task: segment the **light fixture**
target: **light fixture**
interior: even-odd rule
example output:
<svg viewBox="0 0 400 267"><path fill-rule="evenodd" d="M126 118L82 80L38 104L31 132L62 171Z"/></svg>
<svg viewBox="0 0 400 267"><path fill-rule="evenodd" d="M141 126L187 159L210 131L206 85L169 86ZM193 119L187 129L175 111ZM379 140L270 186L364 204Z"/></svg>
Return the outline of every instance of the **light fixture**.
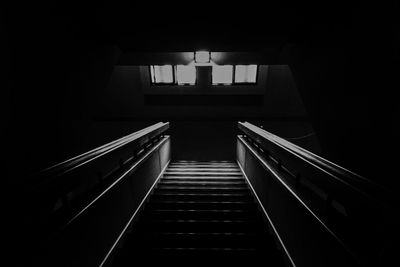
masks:
<svg viewBox="0 0 400 267"><path fill-rule="evenodd" d="M195 63L210 63L210 52L206 51L196 51L195 54Z"/></svg>

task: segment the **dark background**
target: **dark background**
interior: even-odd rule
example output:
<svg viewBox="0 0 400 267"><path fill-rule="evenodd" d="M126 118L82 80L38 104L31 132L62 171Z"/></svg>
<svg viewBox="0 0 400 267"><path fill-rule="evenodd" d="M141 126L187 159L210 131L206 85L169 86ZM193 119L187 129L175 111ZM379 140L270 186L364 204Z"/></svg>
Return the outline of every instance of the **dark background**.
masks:
<svg viewBox="0 0 400 267"><path fill-rule="evenodd" d="M379 3L369 4L362 1L329 4L301 3L246 2L245 6L233 3L197 2L183 4L123 1L102 1L79 3L68 1L52 2L8 3L2 11L1 34L6 78L2 80L2 106L6 119L6 138L4 142L8 181L13 185L23 183L30 173L85 151L161 120L170 120L174 158L220 159L233 158L237 120L247 120L283 137L301 136L316 131L311 141L301 140L297 142L333 161L380 183L392 188L398 184L395 171L398 131L394 128L399 116L396 94L398 89L399 30L397 6L393 3ZM272 66L262 105L240 107L223 104L189 106L185 105L157 105L146 103L144 94L128 84L136 82L134 74L128 76L127 80L115 79L124 74L118 64L121 57L133 52L141 53L193 51L201 49L217 51L273 52L272 56L263 59L264 64ZM268 96L278 85L285 89Z"/></svg>

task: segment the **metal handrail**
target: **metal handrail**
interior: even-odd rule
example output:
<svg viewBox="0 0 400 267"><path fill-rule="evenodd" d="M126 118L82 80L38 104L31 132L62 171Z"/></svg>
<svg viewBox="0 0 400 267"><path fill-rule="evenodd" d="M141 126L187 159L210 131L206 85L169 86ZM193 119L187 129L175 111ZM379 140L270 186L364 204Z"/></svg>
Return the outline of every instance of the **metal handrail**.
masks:
<svg viewBox="0 0 400 267"><path fill-rule="evenodd" d="M364 256L366 244L360 244L358 238L364 234L366 228L372 229L369 236L377 245L392 241L388 234L394 226L395 195L391 194L387 189L357 174L292 143L248 122L238 122L238 127L245 135L238 138L243 142L280 184L286 188L330 234L357 262L364 264L371 259ZM374 214L372 219L369 214Z"/></svg>
<svg viewBox="0 0 400 267"><path fill-rule="evenodd" d="M317 170L322 173L331 177L347 187L349 187L365 196L378 202L381 202L388 197L386 189L370 180L315 154L288 141L267 131L248 122L238 122L238 128L241 130L253 140L259 144L263 148L267 149L266 142L283 151L294 156L310 167Z"/></svg>
<svg viewBox="0 0 400 267"><path fill-rule="evenodd" d="M47 168L34 175L38 177L49 176L55 177L63 175L94 160L107 154L129 143L136 142L138 148L156 136L167 130L169 127L169 122L160 122L155 124L118 139L101 146L79 155Z"/></svg>
<svg viewBox="0 0 400 267"><path fill-rule="evenodd" d="M98 212L111 203L120 202L120 193L126 197L133 193L125 186L134 184L133 178L146 177L140 172L136 175L136 171L143 166L153 172L156 167L143 164L151 158L161 166L163 159L158 153L170 139L164 133L169 127L169 122L160 122L79 155L52 166L36 174L37 176L24 189L26 193L22 194L29 199L26 217L30 227L36 229L32 239L40 250L52 250L53 243L57 250L62 251L61 247L71 248L72 242L78 242L81 230L85 229L94 216L100 216ZM108 219L107 224L112 226L113 234L120 230ZM114 241L111 236L105 238L105 243ZM97 230L93 230L87 235L93 238ZM95 261L97 256L93 254L90 259ZM127 213L117 209L119 214ZM135 196L127 199L135 201ZM98 248L105 248L101 244ZM127 203L127 208L132 204ZM137 193L137 187L133 191Z"/></svg>
<svg viewBox="0 0 400 267"><path fill-rule="evenodd" d="M23 189L27 198L35 196L36 202L41 203L36 205L44 210L44 213L53 212L60 209L61 206L66 208L65 219L68 223L61 222L56 228L61 229L77 218L81 213L91 206L103 195L119 182L124 177L136 167L153 149L148 150L149 146L154 144L160 140L159 138L169 127L169 122L160 122L79 155L45 169L34 176L31 180ZM74 206L69 205L74 201ZM115 159L119 160L119 166ZM53 229L47 229L52 233ZM112 179L109 178L112 174ZM61 201L61 204L56 204ZM125 162L123 158L127 159ZM112 160L111 164L108 163Z"/></svg>

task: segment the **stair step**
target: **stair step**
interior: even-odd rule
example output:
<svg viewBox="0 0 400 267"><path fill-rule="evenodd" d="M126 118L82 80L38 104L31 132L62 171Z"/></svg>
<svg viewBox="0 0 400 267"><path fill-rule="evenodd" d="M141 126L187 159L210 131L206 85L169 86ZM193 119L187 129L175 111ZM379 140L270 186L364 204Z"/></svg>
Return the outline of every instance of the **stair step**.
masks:
<svg viewBox="0 0 400 267"><path fill-rule="evenodd" d="M258 208L254 202L234 201L152 201L145 205L147 209L147 207L157 209L155 208L164 209L243 209L254 210Z"/></svg>
<svg viewBox="0 0 400 267"><path fill-rule="evenodd" d="M145 218L158 219L205 219L216 220L231 219L229 220L238 219L256 219L261 218L259 213L252 210L233 209L229 210L225 210L221 209L216 210L206 209L208 210L190 209L145 209L143 214Z"/></svg>
<svg viewBox="0 0 400 267"><path fill-rule="evenodd" d="M173 201L171 200L192 201L254 201L254 198L247 192L243 192L217 193L201 192L185 193L183 192L179 193L166 191L160 190L162 191L155 191L152 196L152 200L168 200Z"/></svg>
<svg viewBox="0 0 400 267"><path fill-rule="evenodd" d="M245 191L249 190L246 186L240 185L230 186L226 185L218 186L210 186L206 187L202 186L197 186L193 185L191 186L187 186L181 185L183 186L173 185L167 185L159 184L156 189L157 190L180 190L180 191L184 190L189 191L205 191L209 192L214 191Z"/></svg>
<svg viewBox="0 0 400 267"><path fill-rule="evenodd" d="M228 248L236 248L240 247L249 248L261 248L263 245L263 236L257 235L254 233L245 233L241 232L231 233L227 232L221 233L201 233L163 232L159 233L155 232L143 233L133 235L131 239L132 241L127 243L126 246L133 248L139 245L142 246L146 246L150 248L156 248L173 247L177 248L184 247L207 248L211 247Z"/></svg>
<svg viewBox="0 0 400 267"><path fill-rule="evenodd" d="M118 262L112 266L136 266L138 262L145 262L151 266L162 265L180 267L186 267L191 265L198 266L261 266L263 262L269 264L265 266L286 266L280 257L280 255L273 255L274 250L240 247L175 247L165 246L167 247L153 248L144 248L140 247L136 249L124 249L123 257L118 257Z"/></svg>
<svg viewBox="0 0 400 267"><path fill-rule="evenodd" d="M166 171L163 176L172 176L170 175L177 176L183 176L181 175L190 176L228 176L226 177L233 176L237 176L241 177L243 173L239 172L229 172L223 171L225 172L209 171L203 171L199 172L193 171Z"/></svg>
<svg viewBox="0 0 400 267"><path fill-rule="evenodd" d="M222 169L226 169L229 171L233 170L238 171L240 171L240 167L239 169L237 165L227 165L223 166L213 165L182 165L178 166L176 165L172 166L170 165L169 164L168 169L177 170L177 171L187 169L195 169L198 171L204 171L210 169L215 169L217 170Z"/></svg>
<svg viewBox="0 0 400 267"><path fill-rule="evenodd" d="M195 168L201 168L199 169L208 168L231 168L240 169L237 164L169 164L168 168L169 167L174 168Z"/></svg>
<svg viewBox="0 0 400 267"><path fill-rule="evenodd" d="M244 193L250 194L246 191L248 190L247 188L239 187L190 187L164 186L159 186L161 187L158 187L154 190L154 194L165 193L176 194L180 194L184 193L189 194L194 193L198 195L213 195L210 197L214 197L215 195L222 194Z"/></svg>
<svg viewBox="0 0 400 267"><path fill-rule="evenodd" d="M226 247L221 248L219 247L209 247L205 248L191 247L179 247L175 248L171 247L164 247L159 249L159 250L166 251L171 252L169 251L184 252L211 252L209 251L219 252L223 251L228 252L235 252L235 253L239 252L243 252L256 251L256 249L254 248L250 248L236 247L238 248Z"/></svg>
<svg viewBox="0 0 400 267"><path fill-rule="evenodd" d="M240 170L237 166L235 167L225 167L227 166L221 167L213 167L213 166L206 168L199 168L192 166L185 166L179 167L169 166L167 170L168 171L174 170L181 171L219 171L236 172L240 172Z"/></svg>
<svg viewBox="0 0 400 267"><path fill-rule="evenodd" d="M267 231L266 227L262 220L251 220L247 218L240 220L213 220L207 219L187 220L169 219L170 220L163 219L156 220L154 218L146 220L144 217L137 225L136 231L140 231L171 232L226 232L226 231L233 232L241 232L245 231L250 232L258 232L258 233Z"/></svg>
<svg viewBox="0 0 400 267"><path fill-rule="evenodd" d="M212 246L215 247L220 247L224 248L229 247L241 247L254 248L261 247L260 240L255 234L239 233L174 233L162 233L151 236L147 236L150 241L156 240L159 242L155 245L152 241L151 247L161 248L164 247L181 247L183 246L188 247L207 248Z"/></svg>
<svg viewBox="0 0 400 267"><path fill-rule="evenodd" d="M289 266L284 263L281 255L275 248L255 248L239 246L235 247L227 247L172 247L154 248L150 250L153 256L152 258L160 259L160 263L168 265L169 264L176 266L188 266L188 262L195 262L196 267L202 265L207 266L275 266L273 267L281 266Z"/></svg>
<svg viewBox="0 0 400 267"><path fill-rule="evenodd" d="M242 186L246 184L244 180L234 181L203 181L189 181L187 180L177 181L165 179L161 179L158 185L173 185L182 186L180 185L189 186L193 186L191 185L198 186L225 186L233 186L238 185Z"/></svg>
<svg viewBox="0 0 400 267"><path fill-rule="evenodd" d="M158 258L163 259L162 264L169 263L175 266L188 266L188 262L196 262L195 266L205 265L206 266L246 266L244 265L256 266L260 265L261 260L266 260L259 255L263 252L255 248L235 247L164 247L162 248L155 248L151 249L151 255L154 255L153 258Z"/></svg>
<svg viewBox="0 0 400 267"><path fill-rule="evenodd" d="M180 180L180 181L184 180L193 181L191 180L198 181L202 181L200 180L209 181L244 181L244 179L243 177L239 177L233 176L234 177L216 176L176 176L168 175L166 176L162 176L164 177L160 180Z"/></svg>
<svg viewBox="0 0 400 267"><path fill-rule="evenodd" d="M198 163L215 164L219 164L228 163L235 164L235 162L233 161L225 161L227 160L223 161L195 161L181 160L177 160L179 161L175 161L171 162L171 164L184 163Z"/></svg>

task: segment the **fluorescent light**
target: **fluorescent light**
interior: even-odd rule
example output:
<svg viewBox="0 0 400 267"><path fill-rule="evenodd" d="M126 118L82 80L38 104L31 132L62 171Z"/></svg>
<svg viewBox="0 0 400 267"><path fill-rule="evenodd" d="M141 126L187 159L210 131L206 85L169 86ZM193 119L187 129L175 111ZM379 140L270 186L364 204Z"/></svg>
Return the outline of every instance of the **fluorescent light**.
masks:
<svg viewBox="0 0 400 267"><path fill-rule="evenodd" d="M196 81L196 67L193 65L186 65L188 66L182 65L177 65L176 68L176 76L178 85L188 84L190 85L194 85Z"/></svg>
<svg viewBox="0 0 400 267"><path fill-rule="evenodd" d="M235 68L235 83L256 83L257 75L257 65L236 65Z"/></svg>
<svg viewBox="0 0 400 267"><path fill-rule="evenodd" d="M233 80L233 65L213 65L212 68L212 84L216 85L217 84L223 84L228 85L232 84Z"/></svg>
<svg viewBox="0 0 400 267"><path fill-rule="evenodd" d="M210 61L210 52L206 51L199 51L195 52L195 62L198 63L209 63Z"/></svg>

